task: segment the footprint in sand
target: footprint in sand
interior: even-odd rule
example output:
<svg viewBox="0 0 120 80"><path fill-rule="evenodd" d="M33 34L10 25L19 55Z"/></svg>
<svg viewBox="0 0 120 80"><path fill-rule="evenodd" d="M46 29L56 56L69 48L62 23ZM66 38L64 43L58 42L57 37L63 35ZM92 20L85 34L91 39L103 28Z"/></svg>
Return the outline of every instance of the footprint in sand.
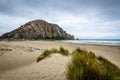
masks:
<svg viewBox="0 0 120 80"><path fill-rule="evenodd" d="M2 52L1 51L0 56L3 56L4 53Z"/></svg>

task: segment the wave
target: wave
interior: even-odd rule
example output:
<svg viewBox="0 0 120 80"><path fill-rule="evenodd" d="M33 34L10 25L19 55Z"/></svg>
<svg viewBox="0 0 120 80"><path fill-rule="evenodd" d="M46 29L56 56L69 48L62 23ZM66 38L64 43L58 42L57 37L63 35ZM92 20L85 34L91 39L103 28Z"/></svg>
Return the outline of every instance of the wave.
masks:
<svg viewBox="0 0 120 80"><path fill-rule="evenodd" d="M59 40L59 42L66 42L75 43L88 44L93 44L106 45L115 45L120 46L120 39L81 39L79 40Z"/></svg>

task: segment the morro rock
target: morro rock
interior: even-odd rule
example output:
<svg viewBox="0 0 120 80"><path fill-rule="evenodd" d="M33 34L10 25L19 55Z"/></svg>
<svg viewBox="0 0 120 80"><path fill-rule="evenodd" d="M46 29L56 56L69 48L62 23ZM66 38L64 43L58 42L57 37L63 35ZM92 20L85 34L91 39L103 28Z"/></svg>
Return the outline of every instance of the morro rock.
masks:
<svg viewBox="0 0 120 80"><path fill-rule="evenodd" d="M47 39L58 40L58 39L62 40L60 39L74 39L74 36L67 33L60 27L56 24L45 22L47 21L41 20L33 20L35 21L31 21L27 23L12 31L4 34L0 37L1 40L6 40L4 39L9 40L21 40L23 39L28 40L32 40Z"/></svg>

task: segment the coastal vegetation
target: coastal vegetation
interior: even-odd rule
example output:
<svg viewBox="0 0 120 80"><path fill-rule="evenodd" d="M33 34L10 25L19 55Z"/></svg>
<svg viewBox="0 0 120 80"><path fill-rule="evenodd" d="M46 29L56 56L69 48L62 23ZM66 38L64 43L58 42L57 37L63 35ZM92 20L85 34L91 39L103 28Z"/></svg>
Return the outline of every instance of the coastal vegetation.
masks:
<svg viewBox="0 0 120 80"><path fill-rule="evenodd" d="M60 47L60 49L58 50L54 48L51 48L53 49L43 51L42 54L41 53L39 57L38 55L37 62L38 62L43 59L51 56L51 54L57 53L65 56L71 55L70 54L68 50L63 48L64 47Z"/></svg>
<svg viewBox="0 0 120 80"><path fill-rule="evenodd" d="M54 48L51 48L53 49L43 51L43 53L37 58L37 62L38 62L44 59L45 58L52 56L50 55L53 54L57 53L62 55L67 56L71 55L72 58L71 59L66 66L66 78L69 80L120 80L120 75L119 77L120 72L120 68L118 67L117 66L106 59L100 56L100 57L95 56L95 54L93 52L85 50L83 50L79 48L77 48L70 54L68 50L63 48L64 47L60 47L59 50L58 50Z"/></svg>
<svg viewBox="0 0 120 80"><path fill-rule="evenodd" d="M72 58L70 62L68 64L66 68L66 76L68 80L120 80L120 75L119 77L120 71L120 70L117 66L113 64L109 61L102 57L98 57L98 59L93 52L90 52L86 50L83 50L78 48L72 52Z"/></svg>
<svg viewBox="0 0 120 80"><path fill-rule="evenodd" d="M1 48L0 51L12 51L12 49L8 48Z"/></svg>
<svg viewBox="0 0 120 80"><path fill-rule="evenodd" d="M70 55L69 51L68 50L63 48L64 47L60 47L59 51L57 52L60 53L62 55L66 56Z"/></svg>

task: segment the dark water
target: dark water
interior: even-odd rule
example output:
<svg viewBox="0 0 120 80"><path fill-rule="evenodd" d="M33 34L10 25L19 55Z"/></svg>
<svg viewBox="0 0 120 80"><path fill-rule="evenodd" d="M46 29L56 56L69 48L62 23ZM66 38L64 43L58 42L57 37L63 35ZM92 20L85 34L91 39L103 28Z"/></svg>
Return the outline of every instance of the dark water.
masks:
<svg viewBox="0 0 120 80"><path fill-rule="evenodd" d="M67 42L74 43L87 44L93 44L106 45L113 45L120 46L120 39L81 39L79 40L59 40L59 42Z"/></svg>

